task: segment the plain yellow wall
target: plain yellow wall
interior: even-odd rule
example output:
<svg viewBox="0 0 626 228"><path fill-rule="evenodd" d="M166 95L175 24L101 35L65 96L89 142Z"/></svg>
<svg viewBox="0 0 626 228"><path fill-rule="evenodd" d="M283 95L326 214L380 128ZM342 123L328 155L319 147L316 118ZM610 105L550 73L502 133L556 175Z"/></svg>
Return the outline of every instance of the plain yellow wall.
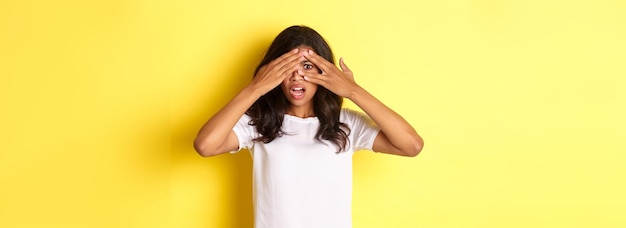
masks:
<svg viewBox="0 0 626 228"><path fill-rule="evenodd" d="M405 117L426 140L425 150L417 158L405 158L360 151L354 158L354 228L408 227L626 227L625 109L626 97L626 2L621 0L551 1L536 0L346 1L223 1L207 0L63 1L5 0L0 5L0 227L251 227L251 158L246 152L203 159L192 150L192 141L199 127L251 79L252 71L275 35L288 26L301 23L317 29L353 70L358 83Z"/></svg>

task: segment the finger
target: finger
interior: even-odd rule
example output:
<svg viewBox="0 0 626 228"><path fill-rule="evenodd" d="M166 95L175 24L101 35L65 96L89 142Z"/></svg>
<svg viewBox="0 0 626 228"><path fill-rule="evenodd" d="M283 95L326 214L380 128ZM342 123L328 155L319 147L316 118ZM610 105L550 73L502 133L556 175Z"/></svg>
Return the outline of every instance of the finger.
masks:
<svg viewBox="0 0 626 228"><path fill-rule="evenodd" d="M296 55L299 51L296 47L295 49L293 49L285 53L278 57L279 58L274 59L275 62L279 62L283 60L292 56Z"/></svg>
<svg viewBox="0 0 626 228"><path fill-rule="evenodd" d="M327 78L327 76L321 75L317 73L310 72L306 72L302 70L298 69L297 72L299 75L304 77L311 78L316 78L323 79Z"/></svg>
<svg viewBox="0 0 626 228"><path fill-rule="evenodd" d="M275 59L268 64L276 66L281 66L288 62L292 61L293 58L299 58L297 57L302 55L297 53L300 51L298 49L294 49L286 53Z"/></svg>
<svg viewBox="0 0 626 228"><path fill-rule="evenodd" d="M259 69L263 69L267 70L267 73L274 74L274 73L278 73L280 69L285 63L284 61L290 62L294 58L298 58L299 55L297 53L298 51L299 50L295 49L291 51L286 53L271 61Z"/></svg>
<svg viewBox="0 0 626 228"><path fill-rule="evenodd" d="M318 55L314 52L311 50L308 51L303 53L304 57L310 61L320 69L324 72L328 72L334 65L324 58Z"/></svg>
<svg viewBox="0 0 626 228"><path fill-rule="evenodd" d="M340 60L340 66L343 72L349 73L353 73L352 72L345 63L343 57L341 57Z"/></svg>
<svg viewBox="0 0 626 228"><path fill-rule="evenodd" d="M306 73L300 70L298 70L298 74L302 76L304 80L309 82L324 86L327 84L326 77L318 74L308 73Z"/></svg>
<svg viewBox="0 0 626 228"><path fill-rule="evenodd" d="M260 67L258 71L259 72L260 72L264 71L267 67L269 65L264 65Z"/></svg>
<svg viewBox="0 0 626 228"><path fill-rule="evenodd" d="M289 74L297 70L300 66L301 62L305 59L303 56L299 56L299 57L291 59L290 59L291 61L286 63L278 69L280 74L289 73Z"/></svg>
<svg viewBox="0 0 626 228"><path fill-rule="evenodd" d="M272 72L281 75L285 72L288 71L292 72L295 70L299 63L305 59L302 55L298 54L297 54L286 57L279 62L274 64L272 67Z"/></svg>

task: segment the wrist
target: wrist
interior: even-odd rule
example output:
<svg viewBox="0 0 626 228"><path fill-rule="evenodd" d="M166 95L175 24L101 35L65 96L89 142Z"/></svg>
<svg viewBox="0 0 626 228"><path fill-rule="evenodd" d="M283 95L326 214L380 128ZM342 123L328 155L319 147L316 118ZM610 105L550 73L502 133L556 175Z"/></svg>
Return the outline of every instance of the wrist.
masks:
<svg viewBox="0 0 626 228"><path fill-rule="evenodd" d="M355 99L359 100L358 99L360 96L361 98L364 93L368 93L360 86L358 85L355 85L353 89L350 92L346 98L351 99L349 100L354 101Z"/></svg>
<svg viewBox="0 0 626 228"><path fill-rule="evenodd" d="M262 89L252 83L249 83L242 91L242 93L246 96L251 98L255 98L253 99L256 100L261 97L264 93L263 93Z"/></svg>

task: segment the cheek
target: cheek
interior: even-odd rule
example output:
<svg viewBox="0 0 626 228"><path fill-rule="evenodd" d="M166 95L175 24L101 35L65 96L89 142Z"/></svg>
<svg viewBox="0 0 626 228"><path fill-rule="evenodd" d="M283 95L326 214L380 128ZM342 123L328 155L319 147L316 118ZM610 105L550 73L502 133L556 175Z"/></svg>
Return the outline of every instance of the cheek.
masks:
<svg viewBox="0 0 626 228"><path fill-rule="evenodd" d="M289 82L290 81L290 77L285 77L282 82L281 85L282 86L283 86Z"/></svg>
<svg viewBox="0 0 626 228"><path fill-rule="evenodd" d="M287 93L289 91L288 87L287 89L286 81L282 81L284 82L280 84L280 87L283 92Z"/></svg>
<svg viewBox="0 0 626 228"><path fill-rule="evenodd" d="M309 94L313 94L313 96L316 92L318 88L318 85L316 84L312 84L308 89L313 92Z"/></svg>

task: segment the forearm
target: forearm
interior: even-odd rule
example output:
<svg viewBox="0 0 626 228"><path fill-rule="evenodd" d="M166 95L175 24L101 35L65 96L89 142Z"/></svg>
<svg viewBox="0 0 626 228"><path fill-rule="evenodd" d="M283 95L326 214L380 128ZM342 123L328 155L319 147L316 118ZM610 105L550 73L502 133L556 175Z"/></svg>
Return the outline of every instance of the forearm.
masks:
<svg viewBox="0 0 626 228"><path fill-rule="evenodd" d="M233 128L239 119L256 100L261 96L254 87L249 85L243 89L228 103L204 124L200 130L194 142L195 149L202 155L213 155L224 152L225 143Z"/></svg>
<svg viewBox="0 0 626 228"><path fill-rule="evenodd" d="M423 144L422 138L417 133L414 129L404 118L388 107L364 89L357 85L351 94L349 98L352 101L362 109L378 126L386 136L393 147L407 155L416 155L420 151Z"/></svg>

